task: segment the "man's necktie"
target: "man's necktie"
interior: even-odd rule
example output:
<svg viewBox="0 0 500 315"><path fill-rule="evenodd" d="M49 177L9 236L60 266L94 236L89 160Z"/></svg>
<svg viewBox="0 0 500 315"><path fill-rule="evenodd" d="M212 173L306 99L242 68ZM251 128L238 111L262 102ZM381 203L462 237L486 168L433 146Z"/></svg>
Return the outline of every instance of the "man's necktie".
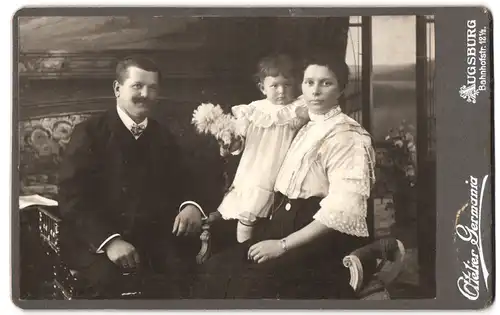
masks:
<svg viewBox="0 0 500 315"><path fill-rule="evenodd" d="M146 128L142 125L133 125L131 129L131 133L136 137L140 136L144 131L145 129Z"/></svg>

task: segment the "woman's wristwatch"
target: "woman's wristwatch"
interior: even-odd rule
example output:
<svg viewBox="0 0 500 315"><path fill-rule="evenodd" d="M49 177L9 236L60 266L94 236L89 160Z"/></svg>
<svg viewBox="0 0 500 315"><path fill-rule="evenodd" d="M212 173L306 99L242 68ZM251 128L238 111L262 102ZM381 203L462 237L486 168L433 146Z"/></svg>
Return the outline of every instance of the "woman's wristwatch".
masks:
<svg viewBox="0 0 500 315"><path fill-rule="evenodd" d="M282 248L285 253L288 249L286 241L286 239L284 238L280 240L280 243Z"/></svg>

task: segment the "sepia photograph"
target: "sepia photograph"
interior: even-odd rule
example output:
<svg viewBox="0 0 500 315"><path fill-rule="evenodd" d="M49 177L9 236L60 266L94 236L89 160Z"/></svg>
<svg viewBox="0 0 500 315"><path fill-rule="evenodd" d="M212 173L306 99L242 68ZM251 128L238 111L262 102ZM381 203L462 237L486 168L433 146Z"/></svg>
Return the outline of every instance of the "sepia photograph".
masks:
<svg viewBox="0 0 500 315"><path fill-rule="evenodd" d="M14 104L17 115L18 170L19 226L19 300L168 300L175 299L380 300L436 299L436 196L435 15L243 16L157 15L61 16L17 16L17 97Z"/></svg>

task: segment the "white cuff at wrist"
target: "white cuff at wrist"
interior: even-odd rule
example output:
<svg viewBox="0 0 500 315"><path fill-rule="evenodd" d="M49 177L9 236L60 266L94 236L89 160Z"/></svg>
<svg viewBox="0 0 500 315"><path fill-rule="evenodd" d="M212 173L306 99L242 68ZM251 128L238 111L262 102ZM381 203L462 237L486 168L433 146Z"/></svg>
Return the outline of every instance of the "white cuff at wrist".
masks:
<svg viewBox="0 0 500 315"><path fill-rule="evenodd" d="M120 234L114 234L110 236L99 246L99 247L96 252L97 253L99 254L104 253L103 249L106 244L113 239L117 237L120 237Z"/></svg>
<svg viewBox="0 0 500 315"><path fill-rule="evenodd" d="M181 211L183 207L189 204L193 205L198 208L199 211L201 212L203 219L207 219L208 218L204 211L203 210L200 205L193 201L186 201L182 203L179 208L179 212Z"/></svg>

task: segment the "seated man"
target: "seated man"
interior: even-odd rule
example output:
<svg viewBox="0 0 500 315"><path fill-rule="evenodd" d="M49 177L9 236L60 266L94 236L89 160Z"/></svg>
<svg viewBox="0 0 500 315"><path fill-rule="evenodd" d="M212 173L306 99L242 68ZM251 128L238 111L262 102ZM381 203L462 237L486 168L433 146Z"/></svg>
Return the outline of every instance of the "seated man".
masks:
<svg viewBox="0 0 500 315"><path fill-rule="evenodd" d="M64 224L61 229L61 255L70 268L77 270L93 290L110 297L116 297L129 277L122 277L123 271L150 272L154 274L165 274L167 287L158 291L166 298L180 298L180 285L189 285L187 266L195 260L197 246L184 246L189 239L199 246L199 240L195 237L200 229L203 211L187 192L197 191L182 162L179 150L171 133L148 115L157 100L161 76L160 71L152 61L142 58L127 58L119 63L116 69L116 79L113 86L117 102L115 106L106 112L95 116L76 126L64 155L59 175L59 201Z"/></svg>

